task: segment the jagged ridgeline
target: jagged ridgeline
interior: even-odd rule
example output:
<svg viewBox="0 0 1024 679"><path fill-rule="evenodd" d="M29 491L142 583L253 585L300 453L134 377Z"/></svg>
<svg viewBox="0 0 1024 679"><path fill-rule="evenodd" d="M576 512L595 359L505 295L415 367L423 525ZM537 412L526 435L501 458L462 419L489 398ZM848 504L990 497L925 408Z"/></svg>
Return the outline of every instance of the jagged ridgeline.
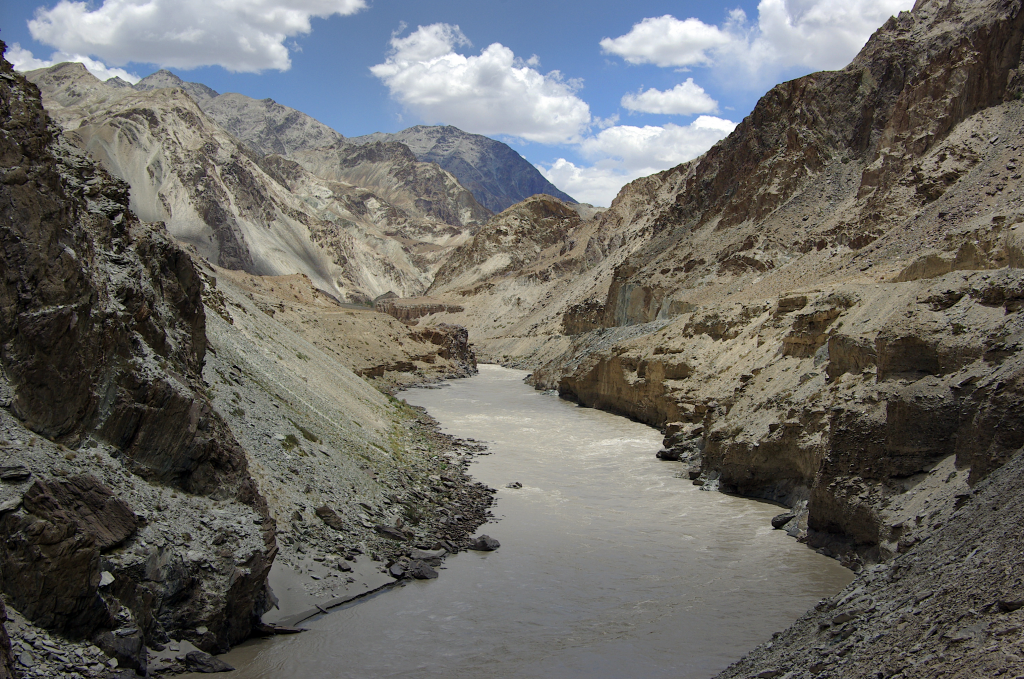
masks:
<svg viewBox="0 0 1024 679"><path fill-rule="evenodd" d="M495 212L536 193L547 192L572 200L549 184L534 167L504 144L452 128L414 128L403 133L348 139L307 115L268 99L257 100L238 94L220 94L199 83L188 83L162 70L132 86L116 79L101 83L79 64L61 64L27 74L41 88L47 108L108 171L130 183L133 209L145 220L164 222L171 234L217 265L260 275L306 274L323 291L343 301L365 303L390 291L405 297L424 293L445 256Z"/></svg>

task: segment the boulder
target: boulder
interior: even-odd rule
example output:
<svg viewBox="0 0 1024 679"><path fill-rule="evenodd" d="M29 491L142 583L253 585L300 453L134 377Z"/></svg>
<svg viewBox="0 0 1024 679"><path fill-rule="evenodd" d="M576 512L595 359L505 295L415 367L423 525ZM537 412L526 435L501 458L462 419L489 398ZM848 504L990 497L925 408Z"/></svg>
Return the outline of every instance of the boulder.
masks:
<svg viewBox="0 0 1024 679"><path fill-rule="evenodd" d="M500 547L499 541L487 535L482 535L473 539L468 546L469 549L477 551L494 551Z"/></svg>
<svg viewBox="0 0 1024 679"><path fill-rule="evenodd" d="M399 529L384 525L379 524L374 526L374 530L381 535L394 540L403 541L407 541L407 536L401 531Z"/></svg>
<svg viewBox="0 0 1024 679"><path fill-rule="evenodd" d="M315 510L316 515L328 526L335 530L341 531L345 530L344 522L338 514L332 509L326 505L323 505Z"/></svg>
<svg viewBox="0 0 1024 679"><path fill-rule="evenodd" d="M136 628L128 628L121 630L100 632L93 637L93 642L109 657L117 660L117 667L135 670L144 677L147 672L147 649L141 632Z"/></svg>
<svg viewBox="0 0 1024 679"><path fill-rule="evenodd" d="M439 573L430 565L423 561L417 560L413 560L405 571L405 575L417 579L436 579Z"/></svg>
<svg viewBox="0 0 1024 679"><path fill-rule="evenodd" d="M186 667L189 671L201 673L210 673L229 672L234 670L235 668L220 659L202 651L193 651L186 654L185 659L185 663Z"/></svg>
<svg viewBox="0 0 1024 679"><path fill-rule="evenodd" d="M796 518L796 514L793 512L785 512L787 513L780 514L772 518L771 523L774 530L782 529L791 521Z"/></svg>
<svg viewBox="0 0 1024 679"><path fill-rule="evenodd" d="M26 480L31 476L31 472L25 465L19 464L14 465L0 466L0 480L10 482L18 482Z"/></svg>

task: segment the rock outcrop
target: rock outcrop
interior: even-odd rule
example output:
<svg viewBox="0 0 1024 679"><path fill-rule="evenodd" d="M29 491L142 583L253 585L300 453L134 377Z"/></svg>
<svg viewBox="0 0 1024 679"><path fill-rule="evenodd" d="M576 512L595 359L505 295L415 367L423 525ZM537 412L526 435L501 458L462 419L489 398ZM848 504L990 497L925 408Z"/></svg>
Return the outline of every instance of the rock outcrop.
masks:
<svg viewBox="0 0 1024 679"><path fill-rule="evenodd" d="M472 192L480 203L494 213L500 213L515 204L537 194L547 194L569 203L577 202L553 185L531 164L504 143L479 135L468 133L452 126L415 126L396 133L379 133L348 139L352 143L400 142L409 148L419 161L435 163L456 177L460 184Z"/></svg>
<svg viewBox="0 0 1024 679"><path fill-rule="evenodd" d="M966 679L1020 675L1024 662L1016 652L1022 641L1024 594L1021 590L1022 571L1020 522L1024 519L1019 490L1024 482L1024 461L1019 455L959 499L961 505L932 538L890 562L866 569L844 591L819 603L792 626L719 675L719 679L782 676L846 679L850 677L899 677L927 679L940 676Z"/></svg>
<svg viewBox="0 0 1024 679"><path fill-rule="evenodd" d="M140 221L128 207L128 186L99 169L59 133L42 107L38 89L1 62L0 103L4 134L0 144L0 248L0 288L3 452L6 466L25 472L9 475L2 487L0 583L12 602L38 623L74 637L91 636L98 644L106 629L158 643L170 633L185 634L208 649L222 649L245 638L266 607L265 582L275 548L273 523L248 471L246 456L207 398L201 374L206 348L202 282L189 256L162 231ZM159 535L191 525L195 514L218 502L247 521L224 547L231 560L207 571L178 559L173 587L160 564ZM179 506L148 527L150 505L135 501L167 492L189 494L188 512ZM145 668L145 654L134 666Z"/></svg>
<svg viewBox="0 0 1024 679"><path fill-rule="evenodd" d="M443 313L461 313L464 309L458 305L446 304L427 298L406 299L395 297L376 300L374 306L375 310L389 315L405 323L414 324L421 318L434 314Z"/></svg>

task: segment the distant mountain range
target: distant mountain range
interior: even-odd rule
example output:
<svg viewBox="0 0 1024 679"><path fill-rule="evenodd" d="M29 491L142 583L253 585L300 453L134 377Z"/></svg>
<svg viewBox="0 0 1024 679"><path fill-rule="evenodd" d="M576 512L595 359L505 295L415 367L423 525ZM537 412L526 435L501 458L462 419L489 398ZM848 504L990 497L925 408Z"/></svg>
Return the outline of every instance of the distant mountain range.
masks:
<svg viewBox="0 0 1024 679"><path fill-rule="evenodd" d="M407 146L397 143L350 144L338 133L296 110L238 95L219 95L205 86L184 82L168 72L159 72L132 88L121 81L101 82L78 63L66 63L26 74L39 88L49 113L68 130L69 138L99 161L105 169L131 185L131 207L144 221L163 222L172 236L193 246L202 257L223 267L261 275L306 274L318 288L343 301L367 302L389 291L406 296L424 292L449 250L465 241L492 215L453 175L433 163L418 162Z"/></svg>
<svg viewBox="0 0 1024 679"><path fill-rule="evenodd" d="M257 100L237 93L220 94L203 84L185 81L167 70L161 70L134 84L134 90L141 91L171 87L181 88L212 118L230 133L262 153L289 156L296 152L336 145L345 141L349 143L398 142L407 145L418 161L435 163L452 174L484 206L496 214L535 194L548 194L570 203L578 202L552 184L530 163L506 144L484 136L465 132L453 126L417 126L395 133L380 133L348 138L306 114L268 99Z"/></svg>
<svg viewBox="0 0 1024 679"><path fill-rule="evenodd" d="M420 161L436 163L453 174L485 207L497 213L533 195L546 194L572 204L577 201L553 185L531 164L506 144L481 135L467 133L453 126L417 126L395 133L376 133L361 137L349 138L348 142L360 144L377 141L398 141L408 146Z"/></svg>

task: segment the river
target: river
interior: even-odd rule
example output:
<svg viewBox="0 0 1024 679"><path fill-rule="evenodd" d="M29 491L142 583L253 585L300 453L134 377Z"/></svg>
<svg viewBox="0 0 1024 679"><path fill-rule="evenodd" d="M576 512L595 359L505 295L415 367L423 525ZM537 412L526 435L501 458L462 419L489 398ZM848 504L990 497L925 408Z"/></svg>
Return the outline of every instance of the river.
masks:
<svg viewBox="0 0 1024 679"><path fill-rule="evenodd" d="M491 553L464 552L447 559L438 580L414 582L305 623L310 633L260 642L234 676L258 679L423 677L555 679L708 678L792 622L821 598L836 593L852 579L852 573L770 527L770 518L782 510L777 506L701 490L679 476L680 465L655 459L661 436L656 430L620 417L575 405L523 385L524 372L483 365L479 376L451 382L440 389L415 389L401 394L409 403L426 407L448 433L485 442L491 455L477 457L469 470L476 479L498 489L495 521L479 529L501 541L501 549ZM510 482L521 482L521 489L505 488Z"/></svg>

